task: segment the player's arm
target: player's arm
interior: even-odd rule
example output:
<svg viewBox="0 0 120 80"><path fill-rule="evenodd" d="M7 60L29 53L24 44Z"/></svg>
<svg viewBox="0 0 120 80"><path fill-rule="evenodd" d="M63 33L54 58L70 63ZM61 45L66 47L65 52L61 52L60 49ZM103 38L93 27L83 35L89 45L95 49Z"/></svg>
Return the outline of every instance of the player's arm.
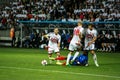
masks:
<svg viewBox="0 0 120 80"><path fill-rule="evenodd" d="M59 37L58 44L57 43L59 50L60 48L61 37Z"/></svg>
<svg viewBox="0 0 120 80"><path fill-rule="evenodd" d="M93 37L93 39L88 43L88 47L89 46L96 41L97 37Z"/></svg>
<svg viewBox="0 0 120 80"><path fill-rule="evenodd" d="M93 39L89 42L94 43L96 41L97 37L93 37Z"/></svg>
<svg viewBox="0 0 120 80"><path fill-rule="evenodd" d="M58 42L58 47L60 50L60 42Z"/></svg>
<svg viewBox="0 0 120 80"><path fill-rule="evenodd" d="M48 35L49 34L43 36L46 38L49 38Z"/></svg>
<svg viewBox="0 0 120 80"><path fill-rule="evenodd" d="M80 32L79 36L80 40L75 44L80 46L81 44L82 34Z"/></svg>
<svg viewBox="0 0 120 80"><path fill-rule="evenodd" d="M92 40L91 39L91 43L94 43L97 39L97 31L95 30L94 36Z"/></svg>
<svg viewBox="0 0 120 80"><path fill-rule="evenodd" d="M93 38L88 44L88 46L95 42L97 39L97 32L96 30Z"/></svg>
<svg viewBox="0 0 120 80"><path fill-rule="evenodd" d="M84 28L79 34L80 41L81 39L82 41L83 35ZM81 46L81 40L79 43L80 43Z"/></svg>
<svg viewBox="0 0 120 80"><path fill-rule="evenodd" d="M47 34L43 36L48 39L48 41L50 36L51 35Z"/></svg>
<svg viewBox="0 0 120 80"><path fill-rule="evenodd" d="M83 28L82 30L79 34L79 37L82 41L83 35L85 30Z"/></svg>
<svg viewBox="0 0 120 80"><path fill-rule="evenodd" d="M82 39L83 37L82 33L80 31L79 36L79 38Z"/></svg>

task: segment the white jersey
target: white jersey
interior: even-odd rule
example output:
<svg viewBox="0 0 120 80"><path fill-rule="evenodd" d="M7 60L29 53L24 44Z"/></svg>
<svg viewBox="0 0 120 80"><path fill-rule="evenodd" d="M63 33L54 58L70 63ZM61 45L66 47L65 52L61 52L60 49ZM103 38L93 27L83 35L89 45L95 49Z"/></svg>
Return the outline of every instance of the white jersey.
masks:
<svg viewBox="0 0 120 80"><path fill-rule="evenodd" d="M58 33L57 35L53 32L54 33L50 33L48 34L49 40L48 47L54 48L57 47L58 42L62 41L61 40L61 37Z"/></svg>
<svg viewBox="0 0 120 80"><path fill-rule="evenodd" d="M93 30L87 29L85 33L85 42L91 42L89 41L93 40L94 37L97 37L97 32L94 28Z"/></svg>
<svg viewBox="0 0 120 80"><path fill-rule="evenodd" d="M71 41L71 43L75 44L79 42L80 41L82 40L79 38L79 35L81 32L82 34L84 29L81 27L75 27L73 33L73 37Z"/></svg>

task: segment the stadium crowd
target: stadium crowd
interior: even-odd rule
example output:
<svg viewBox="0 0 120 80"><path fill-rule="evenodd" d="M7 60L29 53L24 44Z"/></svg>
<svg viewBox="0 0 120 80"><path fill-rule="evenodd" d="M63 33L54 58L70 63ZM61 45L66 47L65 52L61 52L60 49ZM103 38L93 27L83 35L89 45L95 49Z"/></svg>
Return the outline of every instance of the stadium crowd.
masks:
<svg viewBox="0 0 120 80"><path fill-rule="evenodd" d="M79 21L77 20L86 21L119 21L120 19L120 9L119 4L120 6L120 1L118 0L20 0L17 2L10 2L10 4L8 5L6 5L0 8L0 24L1 28L3 26L11 27L11 25L16 24L17 21L20 20L32 20L36 21L47 20L53 20L70 21Z"/></svg>
<svg viewBox="0 0 120 80"><path fill-rule="evenodd" d="M16 2L10 2L10 4L9 5L5 5L2 7L0 7L0 28L7 28L16 27L17 25L17 21L21 20L26 21L26 20L37 21L42 21L46 20L50 21L50 20L67 21L90 21L88 22L98 21L96 22L102 21L106 22L107 21L120 21L120 9L119 4L120 6L120 1L118 0L20 0ZM102 42L100 43L96 43L101 45L99 45L97 46L99 50L108 51L115 47L117 47L119 51L120 50L117 44L119 43L120 39L119 30L118 32L110 31L112 32L107 31L103 32L100 33L98 40L98 42ZM26 39L25 43L24 43L25 45L29 43L30 44L33 46L37 45L37 47L40 46L36 43L40 40L41 40L41 43L39 44L45 43L47 42L45 38L45 42L41 36L45 33L41 33L39 34L35 32L30 34L30 40ZM68 34L67 34L64 36L62 33L62 37L64 37L67 35L67 37L63 41L62 45L64 42L64 48L67 48L70 41L70 37L72 37ZM116 24L115 28L119 28L119 25ZM103 25L100 26L105 27L103 26L108 27L108 25L107 26ZM97 25L99 24L96 24L96 28L98 28ZM109 25L109 26L113 26L114 25ZM115 43L114 40L115 39L116 42ZM108 41L106 40L107 38L108 40ZM113 42L109 42L112 41L113 41Z"/></svg>

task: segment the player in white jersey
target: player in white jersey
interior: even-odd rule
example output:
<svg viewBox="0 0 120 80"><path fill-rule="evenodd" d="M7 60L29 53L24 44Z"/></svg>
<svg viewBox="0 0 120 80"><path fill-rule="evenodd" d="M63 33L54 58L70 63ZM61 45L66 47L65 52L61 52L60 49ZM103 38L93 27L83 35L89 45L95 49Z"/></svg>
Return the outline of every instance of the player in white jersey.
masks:
<svg viewBox="0 0 120 80"><path fill-rule="evenodd" d="M94 50L95 50L95 42L97 38L97 30L95 29L94 28L92 24L88 25L88 27L85 31L84 29L85 34L84 32L85 36L85 40L84 44L85 42L84 46L85 44L84 48L84 52L88 57L88 52L89 50L92 55L93 55L93 59L96 66L99 67L97 60L97 57ZM85 65L88 66L88 65L89 64Z"/></svg>
<svg viewBox="0 0 120 80"><path fill-rule="evenodd" d="M69 48L70 52L68 54L67 58L66 65L70 65L70 59L72 54L76 49L76 54L75 52L73 59L72 58L71 62L75 62L74 61L79 54L80 49L82 45L81 43L82 33L83 33L82 22L78 22L78 26L74 28L73 35L73 37L69 45Z"/></svg>
<svg viewBox="0 0 120 80"><path fill-rule="evenodd" d="M58 28L56 28L55 27L54 32L52 32L44 36L49 40L48 45L48 56L50 60L50 64L51 62L52 57L53 59L52 54L54 51L57 55L58 58L60 55L60 49L59 51L60 48L61 36L58 34L59 32ZM57 64L63 64L58 61L56 63Z"/></svg>

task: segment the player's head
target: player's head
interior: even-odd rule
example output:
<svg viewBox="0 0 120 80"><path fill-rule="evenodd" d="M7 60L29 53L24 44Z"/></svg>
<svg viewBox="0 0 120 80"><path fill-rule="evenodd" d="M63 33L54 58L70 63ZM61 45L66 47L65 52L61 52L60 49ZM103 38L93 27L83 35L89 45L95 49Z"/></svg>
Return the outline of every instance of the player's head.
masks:
<svg viewBox="0 0 120 80"><path fill-rule="evenodd" d="M54 31L55 34L57 35L59 31L59 29L57 28L55 28Z"/></svg>
<svg viewBox="0 0 120 80"><path fill-rule="evenodd" d="M78 23L78 26L82 26L82 22L80 20Z"/></svg>
<svg viewBox="0 0 120 80"><path fill-rule="evenodd" d="M91 31L94 27L93 24L89 24L88 27Z"/></svg>

